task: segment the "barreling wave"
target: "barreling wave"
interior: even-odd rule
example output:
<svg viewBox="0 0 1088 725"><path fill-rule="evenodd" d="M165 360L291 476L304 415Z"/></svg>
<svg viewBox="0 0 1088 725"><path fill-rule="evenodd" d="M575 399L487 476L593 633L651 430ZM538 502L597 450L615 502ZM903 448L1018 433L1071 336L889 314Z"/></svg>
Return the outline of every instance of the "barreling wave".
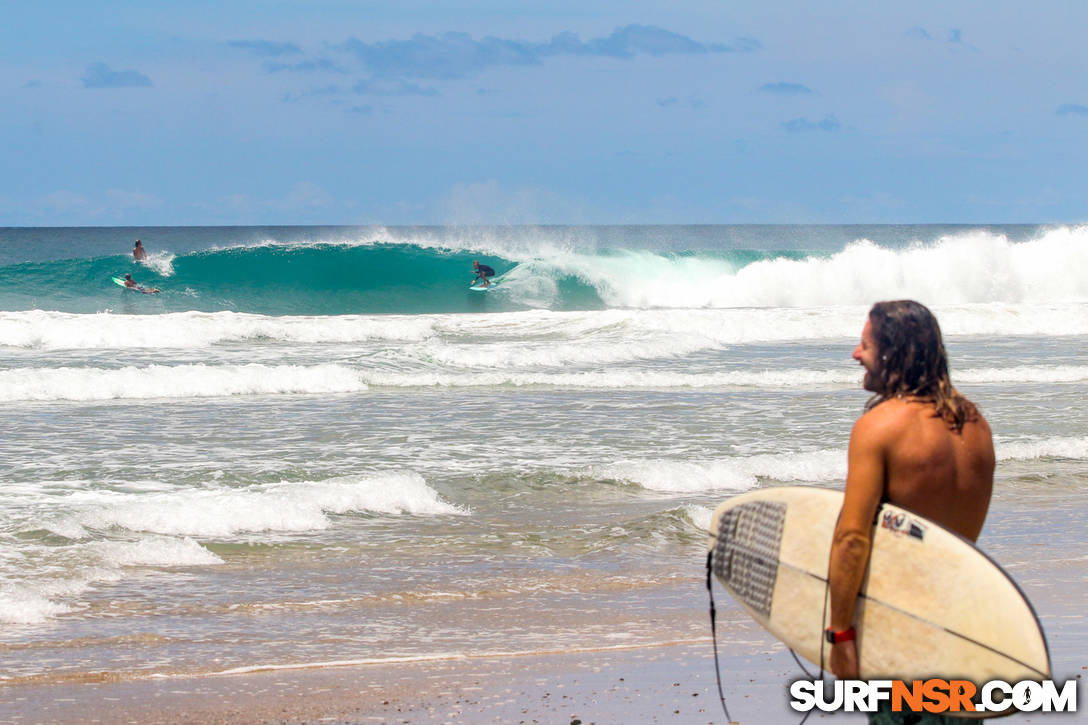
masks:
<svg viewBox="0 0 1088 725"><path fill-rule="evenodd" d="M962 230L924 244L885 246L861 238L836 251L799 251L795 249L684 249L674 241L660 249L609 247L582 248L548 241L502 245L491 239L482 241L422 238L395 241L279 243L275 242L183 252L159 252L140 264L123 255L19 263L0 267L0 310L47 310L83 313L107 310L140 313L237 311L269 315L331 315L389 313L505 312L530 309L564 310L695 308L808 308L870 304L873 300L913 297L933 306L985 303L1046 304L1088 301L1088 226L1040 229L1034 238L1018 241L991 230ZM473 258L497 269L501 286L485 295L467 291ZM109 277L129 272L140 283L163 289L160 295L141 295L115 287Z"/></svg>
<svg viewBox="0 0 1088 725"><path fill-rule="evenodd" d="M181 311L234 311L273 315L339 315L357 313L401 313L468 312L479 308L479 303L466 288L473 276L471 262L477 258L503 272L515 265L512 261L409 244L380 244L353 246L321 243L307 246L269 244L197 251L175 256L166 254L153 255L140 264L125 256L26 263L0 268L0 306L7 310L38 309L86 313L111 309L128 312L157 314ZM109 278L130 273L139 284L162 289L159 295L141 295L115 286Z"/></svg>

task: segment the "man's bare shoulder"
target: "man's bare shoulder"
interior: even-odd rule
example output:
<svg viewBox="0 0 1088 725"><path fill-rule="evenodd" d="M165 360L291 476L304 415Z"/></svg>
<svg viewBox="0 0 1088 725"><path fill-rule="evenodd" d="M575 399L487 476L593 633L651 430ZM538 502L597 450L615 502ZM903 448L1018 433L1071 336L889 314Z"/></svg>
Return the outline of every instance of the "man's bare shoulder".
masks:
<svg viewBox="0 0 1088 725"><path fill-rule="evenodd" d="M893 438L899 434L913 423L920 411L918 404L911 404L899 399L894 398L884 401L864 413L854 424L851 437L876 441Z"/></svg>
<svg viewBox="0 0 1088 725"><path fill-rule="evenodd" d="M868 435L898 435L903 431L916 426L923 421L929 421L946 428L947 424L941 423L934 404L925 400L912 400L892 398L882 402L862 415L855 423L854 434L861 433ZM964 430L987 436L991 435L989 424L981 412L975 409L964 424Z"/></svg>

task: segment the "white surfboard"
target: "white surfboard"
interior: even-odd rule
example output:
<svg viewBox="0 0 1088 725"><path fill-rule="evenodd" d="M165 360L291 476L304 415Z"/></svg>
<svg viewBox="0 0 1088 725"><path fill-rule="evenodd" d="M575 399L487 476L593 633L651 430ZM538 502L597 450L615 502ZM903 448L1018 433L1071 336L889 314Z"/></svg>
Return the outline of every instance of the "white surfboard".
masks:
<svg viewBox="0 0 1088 725"><path fill-rule="evenodd" d="M495 281L491 281L489 285L485 286L481 284L470 285L469 289L473 291L484 292L488 292L492 291L498 287L499 283Z"/></svg>
<svg viewBox="0 0 1088 725"><path fill-rule="evenodd" d="M1045 637L1033 608L1015 582L1000 567L966 539L918 515L886 503L879 510L874 527L869 567L862 585L854 621L862 679L967 679L977 684L996 679L1010 681L1050 679L1051 666ZM811 487L779 487L750 492L731 498L715 510L711 526L712 571L725 588L764 628L810 662L827 668L831 650L822 637L828 624L827 573L832 534L843 499L843 492Z"/></svg>

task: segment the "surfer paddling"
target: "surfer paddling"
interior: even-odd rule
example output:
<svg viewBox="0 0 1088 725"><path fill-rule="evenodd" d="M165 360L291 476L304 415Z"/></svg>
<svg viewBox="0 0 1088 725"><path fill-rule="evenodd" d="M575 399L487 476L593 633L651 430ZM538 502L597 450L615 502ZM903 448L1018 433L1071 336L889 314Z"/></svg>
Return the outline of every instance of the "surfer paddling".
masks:
<svg viewBox="0 0 1088 725"><path fill-rule="evenodd" d="M124 286L130 289L133 289L146 294L156 293L160 293L161 290L157 288L150 288L139 285L132 277L130 273L126 273L124 277Z"/></svg>
<svg viewBox="0 0 1088 725"><path fill-rule="evenodd" d="M855 607L870 555L873 524L879 506L885 501L919 513L974 542L985 522L992 491L995 460L991 429L976 407L953 387L938 322L926 307L911 300L876 303L871 309L853 356L865 369L863 388L875 393L850 432L845 496L833 537L829 564L830 624L826 639L831 643L830 668L841 679L858 679L858 654L853 630ZM881 712L882 722L895 722L887 719L893 713Z"/></svg>

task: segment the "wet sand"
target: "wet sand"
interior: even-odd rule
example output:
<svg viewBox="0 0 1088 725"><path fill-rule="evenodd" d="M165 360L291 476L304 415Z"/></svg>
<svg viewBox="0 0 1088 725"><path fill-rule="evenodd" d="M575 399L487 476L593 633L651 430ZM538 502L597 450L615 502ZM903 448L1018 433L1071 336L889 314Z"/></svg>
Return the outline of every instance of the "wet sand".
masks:
<svg viewBox="0 0 1088 725"><path fill-rule="evenodd" d="M316 723L403 723L407 724L480 723L550 724L661 723L694 724L727 722L718 698L710 639L655 647L573 652L286 669L189 677L165 677L109 682L30 684L0 687L0 723L93 723L154 725L232 723L237 725ZM745 725L801 722L802 715L788 708L788 683L803 676L788 652L721 657L724 689L733 722ZM1088 722L1088 706L1073 714L1015 714L1001 722ZM807 722L864 723L867 718L858 714L813 712Z"/></svg>
<svg viewBox="0 0 1088 725"><path fill-rule="evenodd" d="M706 642L617 650L268 671L241 674L77 684L24 685L0 690L0 723L456 723L671 723L722 723L726 721L718 697L709 638ZM801 718L787 707L785 682L798 676L797 666L787 654L777 654L722 658L727 700L734 720L741 723L794 722ZM840 722L865 722L858 715L812 718Z"/></svg>
<svg viewBox="0 0 1088 725"><path fill-rule="evenodd" d="M583 649L343 664L192 675L98 678L87 672L72 679L49 678L0 684L0 724L141 723L231 723L242 725L265 723L527 723L659 723L696 724L726 722L717 694L712 647L700 580L695 578L666 588L660 600L641 590L624 602L613 602L613 611L666 630L690 632L681 640L640 646L594 647L588 641ZM1088 676L1088 626L1084 604L1088 566L1088 544L1077 534L1086 522L1079 508L1060 515L1050 502L1040 506L1027 499L997 506L986 542L1020 583L1038 611L1048 638L1055 680L1079 679L1080 712L1069 714L1016 714L999 721L1013 723L1088 723L1088 703L1083 682ZM724 688L733 721L745 725L799 723L803 716L788 707L788 683L805 676L789 654L718 589L719 641ZM812 713L807 722L865 723L864 715ZM667 607L667 594L688 604L687 608ZM588 624L583 615L565 621L571 627ZM1051 526L1050 538L1037 534Z"/></svg>

